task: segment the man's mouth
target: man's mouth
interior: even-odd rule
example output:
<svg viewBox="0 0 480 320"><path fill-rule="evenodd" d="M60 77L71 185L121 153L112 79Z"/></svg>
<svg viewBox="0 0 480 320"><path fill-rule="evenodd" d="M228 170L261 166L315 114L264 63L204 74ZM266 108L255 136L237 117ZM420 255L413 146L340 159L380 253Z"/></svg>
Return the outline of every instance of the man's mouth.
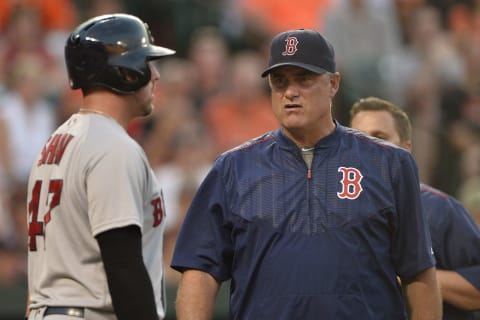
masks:
<svg viewBox="0 0 480 320"><path fill-rule="evenodd" d="M292 110L290 109L295 109L302 108L302 106L297 104L287 104L286 106L285 104L285 109Z"/></svg>

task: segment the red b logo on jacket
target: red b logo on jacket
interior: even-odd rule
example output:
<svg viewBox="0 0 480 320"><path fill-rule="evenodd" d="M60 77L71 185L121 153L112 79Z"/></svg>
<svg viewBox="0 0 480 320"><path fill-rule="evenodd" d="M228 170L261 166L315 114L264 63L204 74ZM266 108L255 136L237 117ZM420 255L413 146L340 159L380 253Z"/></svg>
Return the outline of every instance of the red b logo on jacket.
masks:
<svg viewBox="0 0 480 320"><path fill-rule="evenodd" d="M348 199L352 200L358 198L363 189L361 185L361 181L363 178L363 176L359 170L355 168L349 167L339 167L337 171L342 173L342 178L340 181L342 188L341 192L337 192L337 196L341 199Z"/></svg>

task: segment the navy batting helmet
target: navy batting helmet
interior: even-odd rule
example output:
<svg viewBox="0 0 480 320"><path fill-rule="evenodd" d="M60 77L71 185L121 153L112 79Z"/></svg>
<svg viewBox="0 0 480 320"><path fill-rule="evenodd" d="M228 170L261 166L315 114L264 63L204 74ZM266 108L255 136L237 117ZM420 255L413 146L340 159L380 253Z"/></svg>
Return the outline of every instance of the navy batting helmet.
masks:
<svg viewBox="0 0 480 320"><path fill-rule="evenodd" d="M93 86L101 86L122 94L127 94L138 90L147 84L151 78L151 72L147 61L174 54L175 51L162 47L153 45L153 39L146 23L134 16L126 14L109 14L93 18L81 24L71 33L66 42L65 49L65 58L71 89L83 89Z"/></svg>

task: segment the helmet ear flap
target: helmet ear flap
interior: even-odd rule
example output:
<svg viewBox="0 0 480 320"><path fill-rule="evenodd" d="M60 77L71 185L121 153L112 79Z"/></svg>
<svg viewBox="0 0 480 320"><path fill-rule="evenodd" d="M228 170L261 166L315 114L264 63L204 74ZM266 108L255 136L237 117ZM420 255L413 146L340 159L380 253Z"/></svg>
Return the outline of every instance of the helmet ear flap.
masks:
<svg viewBox="0 0 480 320"><path fill-rule="evenodd" d="M116 67L118 68L115 68L117 75L120 79L123 79L123 82L128 83L134 84L138 82L139 80L139 75L134 72L133 71L126 68L120 67Z"/></svg>
<svg viewBox="0 0 480 320"><path fill-rule="evenodd" d="M121 67L116 67L113 69L116 73L116 78L120 87L131 88L135 88L139 89L148 83L151 75L149 71L148 74L141 74L139 71L127 68Z"/></svg>

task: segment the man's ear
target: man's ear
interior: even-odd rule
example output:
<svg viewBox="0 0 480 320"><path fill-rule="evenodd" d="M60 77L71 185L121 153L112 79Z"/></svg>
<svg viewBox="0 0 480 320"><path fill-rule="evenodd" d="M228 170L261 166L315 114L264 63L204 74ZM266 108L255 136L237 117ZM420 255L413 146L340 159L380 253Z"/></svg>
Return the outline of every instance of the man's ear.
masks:
<svg viewBox="0 0 480 320"><path fill-rule="evenodd" d="M331 87L330 92L330 97L333 98L336 94L339 89L340 81L341 78L340 73L336 72L330 75L330 83Z"/></svg>

